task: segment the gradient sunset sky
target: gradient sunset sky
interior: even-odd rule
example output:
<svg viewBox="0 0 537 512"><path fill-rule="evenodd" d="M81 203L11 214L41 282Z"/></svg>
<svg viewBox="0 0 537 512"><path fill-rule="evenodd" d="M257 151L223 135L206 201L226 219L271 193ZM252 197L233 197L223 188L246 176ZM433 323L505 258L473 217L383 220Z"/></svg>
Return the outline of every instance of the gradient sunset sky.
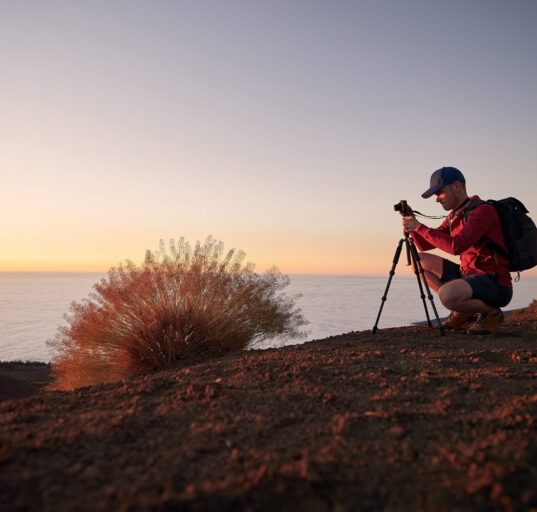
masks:
<svg viewBox="0 0 537 512"><path fill-rule="evenodd" d="M424 214L444 214L439 204L421 198L433 171L445 165L457 166L466 175L469 193L486 198L518 197L537 221L537 0L511 0L201 1L1 1L0 6L0 165L1 173L0 270L56 270L105 271L126 258L141 262L146 249L156 249L161 238L205 239L210 233L230 247L242 248L261 271L275 264L285 273L387 274L401 233L401 219L392 206L402 198ZM441 221L424 221L433 227Z"/></svg>

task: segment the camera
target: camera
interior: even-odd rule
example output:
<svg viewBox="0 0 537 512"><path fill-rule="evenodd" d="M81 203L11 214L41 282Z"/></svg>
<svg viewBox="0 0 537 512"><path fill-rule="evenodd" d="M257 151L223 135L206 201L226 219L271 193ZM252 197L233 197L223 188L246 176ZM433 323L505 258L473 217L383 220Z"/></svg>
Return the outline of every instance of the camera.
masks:
<svg viewBox="0 0 537 512"><path fill-rule="evenodd" d="M406 201L407 200L401 200L400 202L394 205L394 210L400 212L402 216L408 216L412 215L412 211L411 207L409 207Z"/></svg>

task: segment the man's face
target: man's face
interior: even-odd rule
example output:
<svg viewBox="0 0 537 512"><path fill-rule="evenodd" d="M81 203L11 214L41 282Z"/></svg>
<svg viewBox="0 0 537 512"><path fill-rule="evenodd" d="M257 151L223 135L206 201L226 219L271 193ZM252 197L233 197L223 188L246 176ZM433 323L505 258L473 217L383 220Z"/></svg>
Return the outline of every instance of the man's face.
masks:
<svg viewBox="0 0 537 512"><path fill-rule="evenodd" d="M446 185L439 190L436 194L436 202L439 202L445 210L449 211L458 206L459 202L458 196L456 194L455 187L456 183Z"/></svg>

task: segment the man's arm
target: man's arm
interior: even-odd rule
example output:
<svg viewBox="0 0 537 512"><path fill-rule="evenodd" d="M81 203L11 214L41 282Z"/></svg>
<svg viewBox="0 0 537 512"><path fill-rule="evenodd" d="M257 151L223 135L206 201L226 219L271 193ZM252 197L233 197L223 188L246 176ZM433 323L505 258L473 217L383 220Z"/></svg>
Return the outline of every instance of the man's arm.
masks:
<svg viewBox="0 0 537 512"><path fill-rule="evenodd" d="M462 230L452 237L449 232L438 229L433 229L420 224L416 227L414 233L420 236L427 242L435 247L453 255L459 255L478 242L487 232L493 224L496 218L494 207L486 203L475 208L470 214L467 221Z"/></svg>
<svg viewBox="0 0 537 512"><path fill-rule="evenodd" d="M421 251L426 251L431 250L436 248L436 246L418 232L417 228L421 226L428 229L432 229L422 224L413 216L404 217L403 222L403 226L406 232L409 232L417 247ZM448 221L446 218L439 227L435 231L446 233L449 233Z"/></svg>
<svg viewBox="0 0 537 512"><path fill-rule="evenodd" d="M415 243L416 247L421 251L426 251L434 249L435 247L418 233L415 231L411 231L410 234Z"/></svg>

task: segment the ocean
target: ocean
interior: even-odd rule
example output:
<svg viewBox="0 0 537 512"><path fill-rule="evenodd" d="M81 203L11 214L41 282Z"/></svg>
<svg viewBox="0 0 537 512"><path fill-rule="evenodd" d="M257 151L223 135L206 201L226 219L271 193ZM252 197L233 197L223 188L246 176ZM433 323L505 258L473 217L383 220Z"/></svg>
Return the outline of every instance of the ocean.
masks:
<svg viewBox="0 0 537 512"><path fill-rule="evenodd" d="M44 273L2 272L0 276L0 361L21 360L50 362L51 354L46 342L53 338L59 326L65 324L64 316L72 301L79 301L88 296L92 287L106 274L78 273ZM291 282L284 292L288 295L302 294L295 302L309 322L303 329L308 332L305 337L298 339L271 339L258 343L256 349L282 346L354 331L371 329L375 323L388 278L387 274L382 276L290 275ZM416 277L396 274L392 281L379 323L379 328L400 326L422 321L426 319ZM526 307L537 295L537 278L523 276L519 282L514 284L514 297L507 309ZM440 316L446 316L448 312L433 293L436 307ZM434 319L429 300L425 299L432 319Z"/></svg>

